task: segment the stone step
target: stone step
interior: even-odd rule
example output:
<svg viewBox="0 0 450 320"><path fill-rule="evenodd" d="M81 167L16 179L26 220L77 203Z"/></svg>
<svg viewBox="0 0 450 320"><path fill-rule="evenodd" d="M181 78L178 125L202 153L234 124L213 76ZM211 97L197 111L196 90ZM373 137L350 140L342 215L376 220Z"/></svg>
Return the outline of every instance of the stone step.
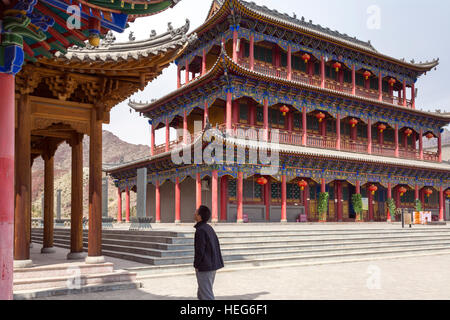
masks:
<svg viewBox="0 0 450 320"><path fill-rule="evenodd" d="M271 258L247 260L230 261L225 263L225 267L218 272L223 272L244 269L252 269L262 267L279 267L328 264L363 261L371 261L381 259L392 259L404 257L410 257L434 254L450 254L448 247L441 248L419 249L415 248L408 250L392 250L372 253L374 252L351 253L347 254L337 253L326 255L320 255L304 257L305 256L291 256ZM191 274L195 274L192 263L172 265L161 265L131 268L126 270L138 273L137 280L153 277L165 277L174 275ZM138 256L135 260L139 260Z"/></svg>
<svg viewBox="0 0 450 320"><path fill-rule="evenodd" d="M80 294L89 293L110 291L125 290L138 289L142 287L142 283L137 281L132 282L126 281L124 282L119 282L99 284L94 284L81 286L81 288L77 288L71 289L66 286L58 288L39 289L29 290L14 290L13 300L23 300L40 299L48 297L57 296L76 294Z"/></svg>
<svg viewBox="0 0 450 320"><path fill-rule="evenodd" d="M31 278L14 280L13 285L14 291L39 289L60 288L74 286L82 286L86 285L110 283L127 282L136 282L136 275L137 274L122 270L108 273L85 274L77 275L74 272L70 275L65 275L48 277Z"/></svg>
<svg viewBox="0 0 450 320"><path fill-rule="evenodd" d="M114 267L113 263L87 264L81 262L79 263L66 263L60 264L39 266L35 266L30 268L26 268L14 269L14 281L17 281L27 279L38 279L46 276L50 274L55 277L66 276L71 275L72 270L77 269L81 275L92 274L105 274L114 272Z"/></svg>
<svg viewBox="0 0 450 320"><path fill-rule="evenodd" d="M371 239L344 241L294 241L275 243L268 241L255 244L253 243L232 243L231 245L226 243L221 243L222 254L233 253L241 253L244 251L251 250L255 252L261 252L275 250L281 251L286 250L311 249L320 248L337 249L345 247L352 248L364 245L367 247L376 247L388 245L421 245L437 243L450 243L450 237L431 237L415 238L411 237L407 238L398 237L393 239ZM172 247L169 251L167 248L163 249L147 249L146 243L138 242L138 243L120 240L113 244L107 243L102 244L102 250L112 251L125 252L156 257L167 257L193 255L193 246ZM70 241L57 238L53 241L57 244L69 245ZM42 238L33 236L33 240L42 242ZM85 239L84 245L87 249L87 239Z"/></svg>

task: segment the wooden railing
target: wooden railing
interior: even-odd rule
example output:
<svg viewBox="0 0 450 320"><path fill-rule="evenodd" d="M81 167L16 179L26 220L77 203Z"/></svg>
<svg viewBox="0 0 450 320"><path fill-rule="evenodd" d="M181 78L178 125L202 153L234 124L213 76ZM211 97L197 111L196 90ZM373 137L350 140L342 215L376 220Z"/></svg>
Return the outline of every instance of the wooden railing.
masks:
<svg viewBox="0 0 450 320"><path fill-rule="evenodd" d="M306 137L306 146L315 148L330 149L336 150L336 136L332 135L326 136L310 133L308 133ZM244 139L258 140L261 135L258 136L259 130L263 130L261 126L252 126L244 124L233 124L231 132L232 135L239 138ZM363 154L368 154L368 148L367 141L356 141L341 136L340 150L342 151L353 152ZM303 146L302 139L302 133L297 131L289 131L281 129L276 129L278 132L278 142L281 144L286 144L299 146ZM372 154L391 157L395 157L395 147L388 144L381 145L374 142L372 144ZM405 149L403 147L399 147L399 158L407 159L420 160L420 155L419 150L411 148ZM424 152L424 160L427 161L438 162L438 154L433 152ZM272 141L273 129L268 129L268 141ZM218 129L225 133L225 124L221 124Z"/></svg>
<svg viewBox="0 0 450 320"><path fill-rule="evenodd" d="M258 61L255 61L253 70L270 76L286 79L288 78L287 68L283 67L276 67L272 65ZM296 70L292 70L291 76L291 80L320 87L321 85L321 81L320 77L314 76L310 76L305 73ZM325 78L325 88L347 93L352 94L352 84L345 82L342 84L330 78ZM378 90L368 89L356 85L355 92L356 96L360 96L376 100L380 99ZM403 99L399 99L398 97L392 96L383 92L382 97L382 101L403 106ZM239 58L238 63L245 68L250 69L249 59L245 58ZM411 100L407 99L406 104L409 109L412 105Z"/></svg>

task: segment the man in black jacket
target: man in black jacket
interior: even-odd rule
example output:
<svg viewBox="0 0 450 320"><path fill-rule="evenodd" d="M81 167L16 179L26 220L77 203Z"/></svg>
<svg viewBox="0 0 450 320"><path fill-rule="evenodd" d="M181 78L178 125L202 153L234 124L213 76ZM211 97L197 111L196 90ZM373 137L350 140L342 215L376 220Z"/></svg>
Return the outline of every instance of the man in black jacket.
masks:
<svg viewBox="0 0 450 320"><path fill-rule="evenodd" d="M221 254L220 245L216 234L212 227L206 223L211 218L211 213L209 208L205 206L200 206L197 210L194 217L197 223L194 227L196 228L194 245L195 249L194 266L195 267L198 286L197 296L199 300L214 300L213 286L216 270L220 269L224 267L223 259Z"/></svg>

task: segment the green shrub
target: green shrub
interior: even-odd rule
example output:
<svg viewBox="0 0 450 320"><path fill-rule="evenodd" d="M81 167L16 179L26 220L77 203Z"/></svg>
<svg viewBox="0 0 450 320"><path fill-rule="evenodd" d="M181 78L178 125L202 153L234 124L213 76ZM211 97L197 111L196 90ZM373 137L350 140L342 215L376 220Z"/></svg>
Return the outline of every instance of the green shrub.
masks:
<svg viewBox="0 0 450 320"><path fill-rule="evenodd" d="M324 192L319 194L318 207L317 209L319 214L319 220L325 220L324 215L326 215L326 214L328 210L328 204L329 194L328 192Z"/></svg>
<svg viewBox="0 0 450 320"><path fill-rule="evenodd" d="M362 199L362 195L360 194L353 194L352 197L352 205L355 212L355 214L359 215L359 219L362 220L363 204Z"/></svg>

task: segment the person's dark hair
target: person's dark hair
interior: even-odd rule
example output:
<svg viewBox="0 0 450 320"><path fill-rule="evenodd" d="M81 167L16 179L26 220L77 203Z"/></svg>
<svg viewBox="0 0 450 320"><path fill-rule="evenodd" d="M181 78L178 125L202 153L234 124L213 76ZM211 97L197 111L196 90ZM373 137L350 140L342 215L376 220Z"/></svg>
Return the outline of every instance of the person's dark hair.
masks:
<svg viewBox="0 0 450 320"><path fill-rule="evenodd" d="M200 216L202 217L202 221L205 222L206 222L210 219L211 215L211 211L210 210L207 206L201 205L198 209L197 211Z"/></svg>

